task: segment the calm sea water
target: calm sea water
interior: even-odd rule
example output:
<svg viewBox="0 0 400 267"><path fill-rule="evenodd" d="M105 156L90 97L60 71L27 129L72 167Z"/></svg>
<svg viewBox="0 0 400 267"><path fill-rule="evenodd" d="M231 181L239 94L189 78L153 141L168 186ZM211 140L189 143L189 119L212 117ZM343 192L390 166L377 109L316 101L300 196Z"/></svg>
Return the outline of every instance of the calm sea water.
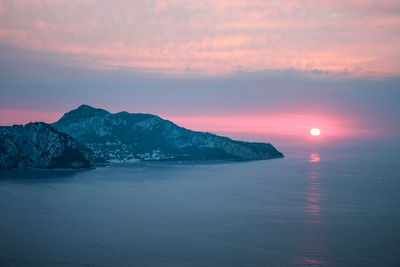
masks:
<svg viewBox="0 0 400 267"><path fill-rule="evenodd" d="M0 266L116 266L281 266L304 265L327 266L400 266L400 158L398 153L388 154L366 149L360 151L338 150L285 151L287 158L266 161L201 164L157 163L114 165L89 171L8 171L0 174Z"/></svg>

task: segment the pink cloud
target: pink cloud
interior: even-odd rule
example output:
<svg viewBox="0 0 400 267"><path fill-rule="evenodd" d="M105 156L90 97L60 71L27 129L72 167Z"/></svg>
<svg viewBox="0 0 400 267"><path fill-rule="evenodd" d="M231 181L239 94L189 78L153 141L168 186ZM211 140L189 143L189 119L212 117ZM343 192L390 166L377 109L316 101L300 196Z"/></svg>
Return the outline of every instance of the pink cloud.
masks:
<svg viewBox="0 0 400 267"><path fill-rule="evenodd" d="M238 65L250 71L291 68L303 70L316 69L337 72L358 69L357 75L367 75L374 73L389 75L400 73L400 58L398 54L400 41L400 1L351 0L347 1L285 1L236 1L133 1L121 0L112 2L78 1L41 1L25 0L23 1L2 1L0 7L1 21L0 42L24 48L92 58L92 66L117 67L128 67L179 73L185 72L187 68L194 69L201 69L210 74L228 73Z"/></svg>
<svg viewBox="0 0 400 267"><path fill-rule="evenodd" d="M1 1L0 4L0 15L2 15L6 13L6 9L3 3Z"/></svg>

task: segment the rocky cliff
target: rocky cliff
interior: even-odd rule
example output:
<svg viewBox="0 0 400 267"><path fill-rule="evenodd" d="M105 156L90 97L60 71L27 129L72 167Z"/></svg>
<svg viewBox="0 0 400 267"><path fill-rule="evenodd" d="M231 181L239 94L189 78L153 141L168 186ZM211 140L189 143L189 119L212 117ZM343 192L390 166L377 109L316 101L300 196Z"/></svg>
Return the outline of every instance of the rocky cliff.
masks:
<svg viewBox="0 0 400 267"><path fill-rule="evenodd" d="M123 112L113 114L103 109L97 109L83 104L78 108L67 113L58 121L52 125L60 131L66 133L93 150L97 159L102 159L106 161L127 161L140 159L145 160L184 160L227 159L248 160L269 159L283 157L283 154L276 150L270 143L254 143L238 141L208 133L192 131L178 126L172 122L150 114L135 114Z"/></svg>
<svg viewBox="0 0 400 267"><path fill-rule="evenodd" d="M4 127L0 127L0 169L21 168L88 168L93 166L94 162L94 156L93 152L66 134L58 131L48 124L42 123L30 123L24 126L18 125Z"/></svg>

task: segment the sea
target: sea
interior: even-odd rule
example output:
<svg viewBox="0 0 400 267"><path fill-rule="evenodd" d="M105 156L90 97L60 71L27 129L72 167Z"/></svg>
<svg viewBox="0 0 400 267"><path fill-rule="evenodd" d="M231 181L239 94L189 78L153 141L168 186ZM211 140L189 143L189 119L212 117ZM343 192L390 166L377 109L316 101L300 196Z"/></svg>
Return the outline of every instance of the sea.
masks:
<svg viewBox="0 0 400 267"><path fill-rule="evenodd" d="M0 266L400 266L400 150L361 148L302 148L283 149L286 158L245 162L146 162L105 165L92 170L12 170L0 172Z"/></svg>

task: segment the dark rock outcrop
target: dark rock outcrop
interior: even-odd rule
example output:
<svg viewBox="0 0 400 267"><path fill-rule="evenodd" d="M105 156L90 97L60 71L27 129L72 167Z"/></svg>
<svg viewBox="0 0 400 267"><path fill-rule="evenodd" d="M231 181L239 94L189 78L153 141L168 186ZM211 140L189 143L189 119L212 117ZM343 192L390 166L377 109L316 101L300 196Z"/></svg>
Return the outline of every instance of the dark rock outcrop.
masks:
<svg viewBox="0 0 400 267"><path fill-rule="evenodd" d="M78 108L67 113L58 121L52 125L60 131L66 133L93 150L97 158L106 161L127 161L140 159L145 160L223 160L227 159L250 160L269 159L283 157L283 154L276 150L270 143L254 143L238 141L208 133L191 131L178 126L172 122L150 114L134 114L123 112L113 114L103 109L96 109L87 105L83 105Z"/></svg>
<svg viewBox="0 0 400 267"><path fill-rule="evenodd" d="M19 125L0 127L0 169L21 168L88 168L93 166L94 162L94 153L90 150L66 134L58 131L48 124L47 123L30 123L24 126Z"/></svg>

